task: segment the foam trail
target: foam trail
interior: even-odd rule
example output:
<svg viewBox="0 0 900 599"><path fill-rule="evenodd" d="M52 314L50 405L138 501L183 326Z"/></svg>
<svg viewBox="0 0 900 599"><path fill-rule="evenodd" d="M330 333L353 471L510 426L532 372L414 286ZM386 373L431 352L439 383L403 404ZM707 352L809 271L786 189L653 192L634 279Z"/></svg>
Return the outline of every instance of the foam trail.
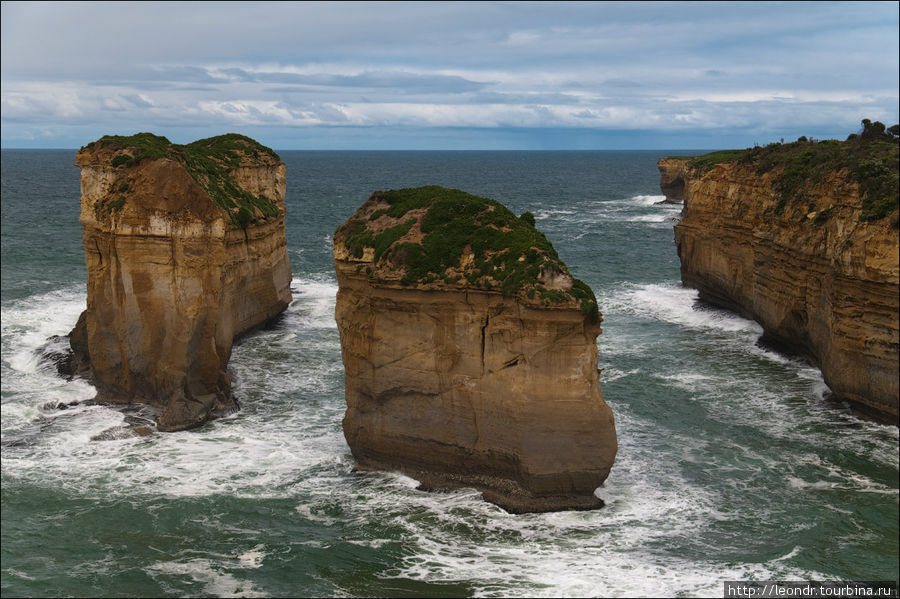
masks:
<svg viewBox="0 0 900 599"><path fill-rule="evenodd" d="M321 277L319 278L293 278L291 285L294 299L288 310L291 313L300 315L305 326L316 328L329 328L336 329L336 323L334 319L334 311L338 287L336 281L332 278Z"/></svg>
<svg viewBox="0 0 900 599"><path fill-rule="evenodd" d="M661 195L637 195L628 199L627 202L642 206L650 206L659 204L665 200L667 196Z"/></svg>
<svg viewBox="0 0 900 599"><path fill-rule="evenodd" d="M757 337L762 333L762 328L755 322L722 310L698 305L699 291L674 284L626 284L611 294L603 297L601 304L605 311L625 312L690 328L711 329L723 331L748 333Z"/></svg>

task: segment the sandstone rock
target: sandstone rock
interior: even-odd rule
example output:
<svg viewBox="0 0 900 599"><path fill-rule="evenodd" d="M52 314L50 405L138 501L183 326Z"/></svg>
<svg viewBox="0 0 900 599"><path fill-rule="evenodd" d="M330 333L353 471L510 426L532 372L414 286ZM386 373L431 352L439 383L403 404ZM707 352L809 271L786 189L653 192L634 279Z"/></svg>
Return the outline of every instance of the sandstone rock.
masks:
<svg viewBox="0 0 900 599"><path fill-rule="evenodd" d="M70 337L77 364L88 361L99 401L114 403L146 403L160 408L159 430L170 431L190 428L237 408L226 369L234 337L280 314L291 301L290 274L284 231L285 167L271 150L234 133L180 146L146 133L129 137L107 136L79 150L75 164L81 168L81 219L88 276L87 309Z"/></svg>
<svg viewBox="0 0 900 599"><path fill-rule="evenodd" d="M688 171L690 171L686 160L668 157L659 158L657 165L660 173L660 188L666 199L661 203L676 204L681 204L684 200L684 194L685 180Z"/></svg>
<svg viewBox="0 0 900 599"><path fill-rule="evenodd" d="M359 470L398 470L420 481L425 488L476 487L486 499L514 512L596 508L603 504L593 493L609 474L617 448L613 416L599 389L596 337L601 332L595 298L587 286L571 277L548 242L524 215L520 220L499 204L454 190L431 187L374 194L334 235L334 253L339 286L336 310L345 369L347 411L342 426Z"/></svg>
<svg viewBox="0 0 900 599"><path fill-rule="evenodd" d="M766 340L807 357L821 369L825 381L837 397L848 401L859 413L897 424L898 414L898 376L900 337L898 323L898 246L897 213L873 220L862 218L864 208L859 185L846 170L831 171L803 189L801 201L787 202L777 189L783 166L762 173L748 162L738 161L718 165L707 172L694 171L685 181L685 201L682 218L674 230L684 284L699 289L701 299L732 309L762 324Z"/></svg>

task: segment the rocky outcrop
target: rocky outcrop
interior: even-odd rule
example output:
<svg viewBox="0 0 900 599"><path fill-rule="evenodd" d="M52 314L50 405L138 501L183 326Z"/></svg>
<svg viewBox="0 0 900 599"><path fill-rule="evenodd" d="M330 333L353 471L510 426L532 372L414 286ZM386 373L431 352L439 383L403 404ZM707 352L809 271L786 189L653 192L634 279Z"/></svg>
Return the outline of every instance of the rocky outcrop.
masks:
<svg viewBox="0 0 900 599"><path fill-rule="evenodd" d="M873 207L849 169L824 170L798 187L800 168L809 169L816 147L796 147L799 142L783 148L749 150L746 159L717 165L707 172L696 169L685 181L685 202L681 221L674 228L684 284L699 289L701 299L735 310L762 324L765 338L795 353L805 355L821 369L825 381L836 396L849 402L859 413L897 424L898 414L898 261L897 209L882 201L882 216L872 214ZM801 158L790 164L772 164L781 154ZM827 142L832 145L820 149L834 154L839 142ZM885 165L891 162L889 145L886 149ZM768 162L753 163L755 155Z"/></svg>
<svg viewBox="0 0 900 599"><path fill-rule="evenodd" d="M127 137L107 136L79 150L75 164L81 168L81 216L88 278L87 308L70 337L77 364L89 364L98 400L113 403L147 403L162 410L157 422L160 431L188 429L237 408L227 368L234 338L278 315L289 305L291 276L284 231L285 166L272 151L247 138L231 134L179 146L149 133Z"/></svg>
<svg viewBox="0 0 900 599"><path fill-rule="evenodd" d="M690 176L687 173L691 170L688 166L688 160L669 157L663 157L658 160L657 164L660 174L660 188L666 199L661 203L676 204L681 204L684 200L685 179Z"/></svg>
<svg viewBox="0 0 900 599"><path fill-rule="evenodd" d="M488 500L514 512L596 508L603 504L593 493L609 474L617 448L613 416L602 396L598 379L596 336L601 332L595 298L587 286L571 277L528 213L518 219L500 204L453 190L431 187L374 194L334 235L334 254L339 287L336 309L344 365L347 411L342 425L358 469L400 471L420 481L425 488L475 487Z"/></svg>

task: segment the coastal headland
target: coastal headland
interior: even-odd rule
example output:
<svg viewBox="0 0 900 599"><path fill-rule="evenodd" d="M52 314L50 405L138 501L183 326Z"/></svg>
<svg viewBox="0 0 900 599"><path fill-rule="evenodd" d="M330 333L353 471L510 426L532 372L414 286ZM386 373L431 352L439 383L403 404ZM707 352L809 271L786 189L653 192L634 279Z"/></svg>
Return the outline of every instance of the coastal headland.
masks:
<svg viewBox="0 0 900 599"><path fill-rule="evenodd" d="M763 341L805 357L821 369L825 381L838 399L846 401L862 416L897 424L900 333L898 325L900 253L898 247L898 126L887 130L883 124L865 120L862 132L843 141L803 139L740 151L723 151L695 157L667 158L659 161L662 191L684 198L682 217L674 232L684 285L698 289L702 300L736 311L763 325Z"/></svg>

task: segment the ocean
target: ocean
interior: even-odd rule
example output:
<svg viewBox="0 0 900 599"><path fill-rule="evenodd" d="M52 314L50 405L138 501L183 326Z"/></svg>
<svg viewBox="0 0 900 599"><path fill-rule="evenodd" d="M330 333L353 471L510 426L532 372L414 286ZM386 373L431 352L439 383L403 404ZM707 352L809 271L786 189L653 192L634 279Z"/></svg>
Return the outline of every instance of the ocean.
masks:
<svg viewBox="0 0 900 599"><path fill-rule="evenodd" d="M80 380L66 381L35 354L48 337L69 332L85 305L87 288L79 216L79 174L72 150L2 150L2 546L0 592L4 596L399 596L722 596L724 580L898 580L898 428L861 421L830 397L817 369L757 345L761 329L756 323L698 303L696 291L682 287L672 231L681 207L660 204L656 159L675 152L281 152L287 167L287 233L294 300L280 321L241 340L229 363L242 411L192 431L100 440L91 438L123 422L125 413L107 406L82 405L59 411L49 406L90 399L94 388ZM501 201L517 214L529 210L575 276L593 287L605 322L598 343L602 390L616 417L620 450L609 478L597 492L607 505L598 511L513 515L483 501L475 490L435 493L418 491L416 481L395 473L356 473L340 427L345 405L339 337L333 317L336 289L330 235L373 191L427 184L452 187Z"/></svg>

